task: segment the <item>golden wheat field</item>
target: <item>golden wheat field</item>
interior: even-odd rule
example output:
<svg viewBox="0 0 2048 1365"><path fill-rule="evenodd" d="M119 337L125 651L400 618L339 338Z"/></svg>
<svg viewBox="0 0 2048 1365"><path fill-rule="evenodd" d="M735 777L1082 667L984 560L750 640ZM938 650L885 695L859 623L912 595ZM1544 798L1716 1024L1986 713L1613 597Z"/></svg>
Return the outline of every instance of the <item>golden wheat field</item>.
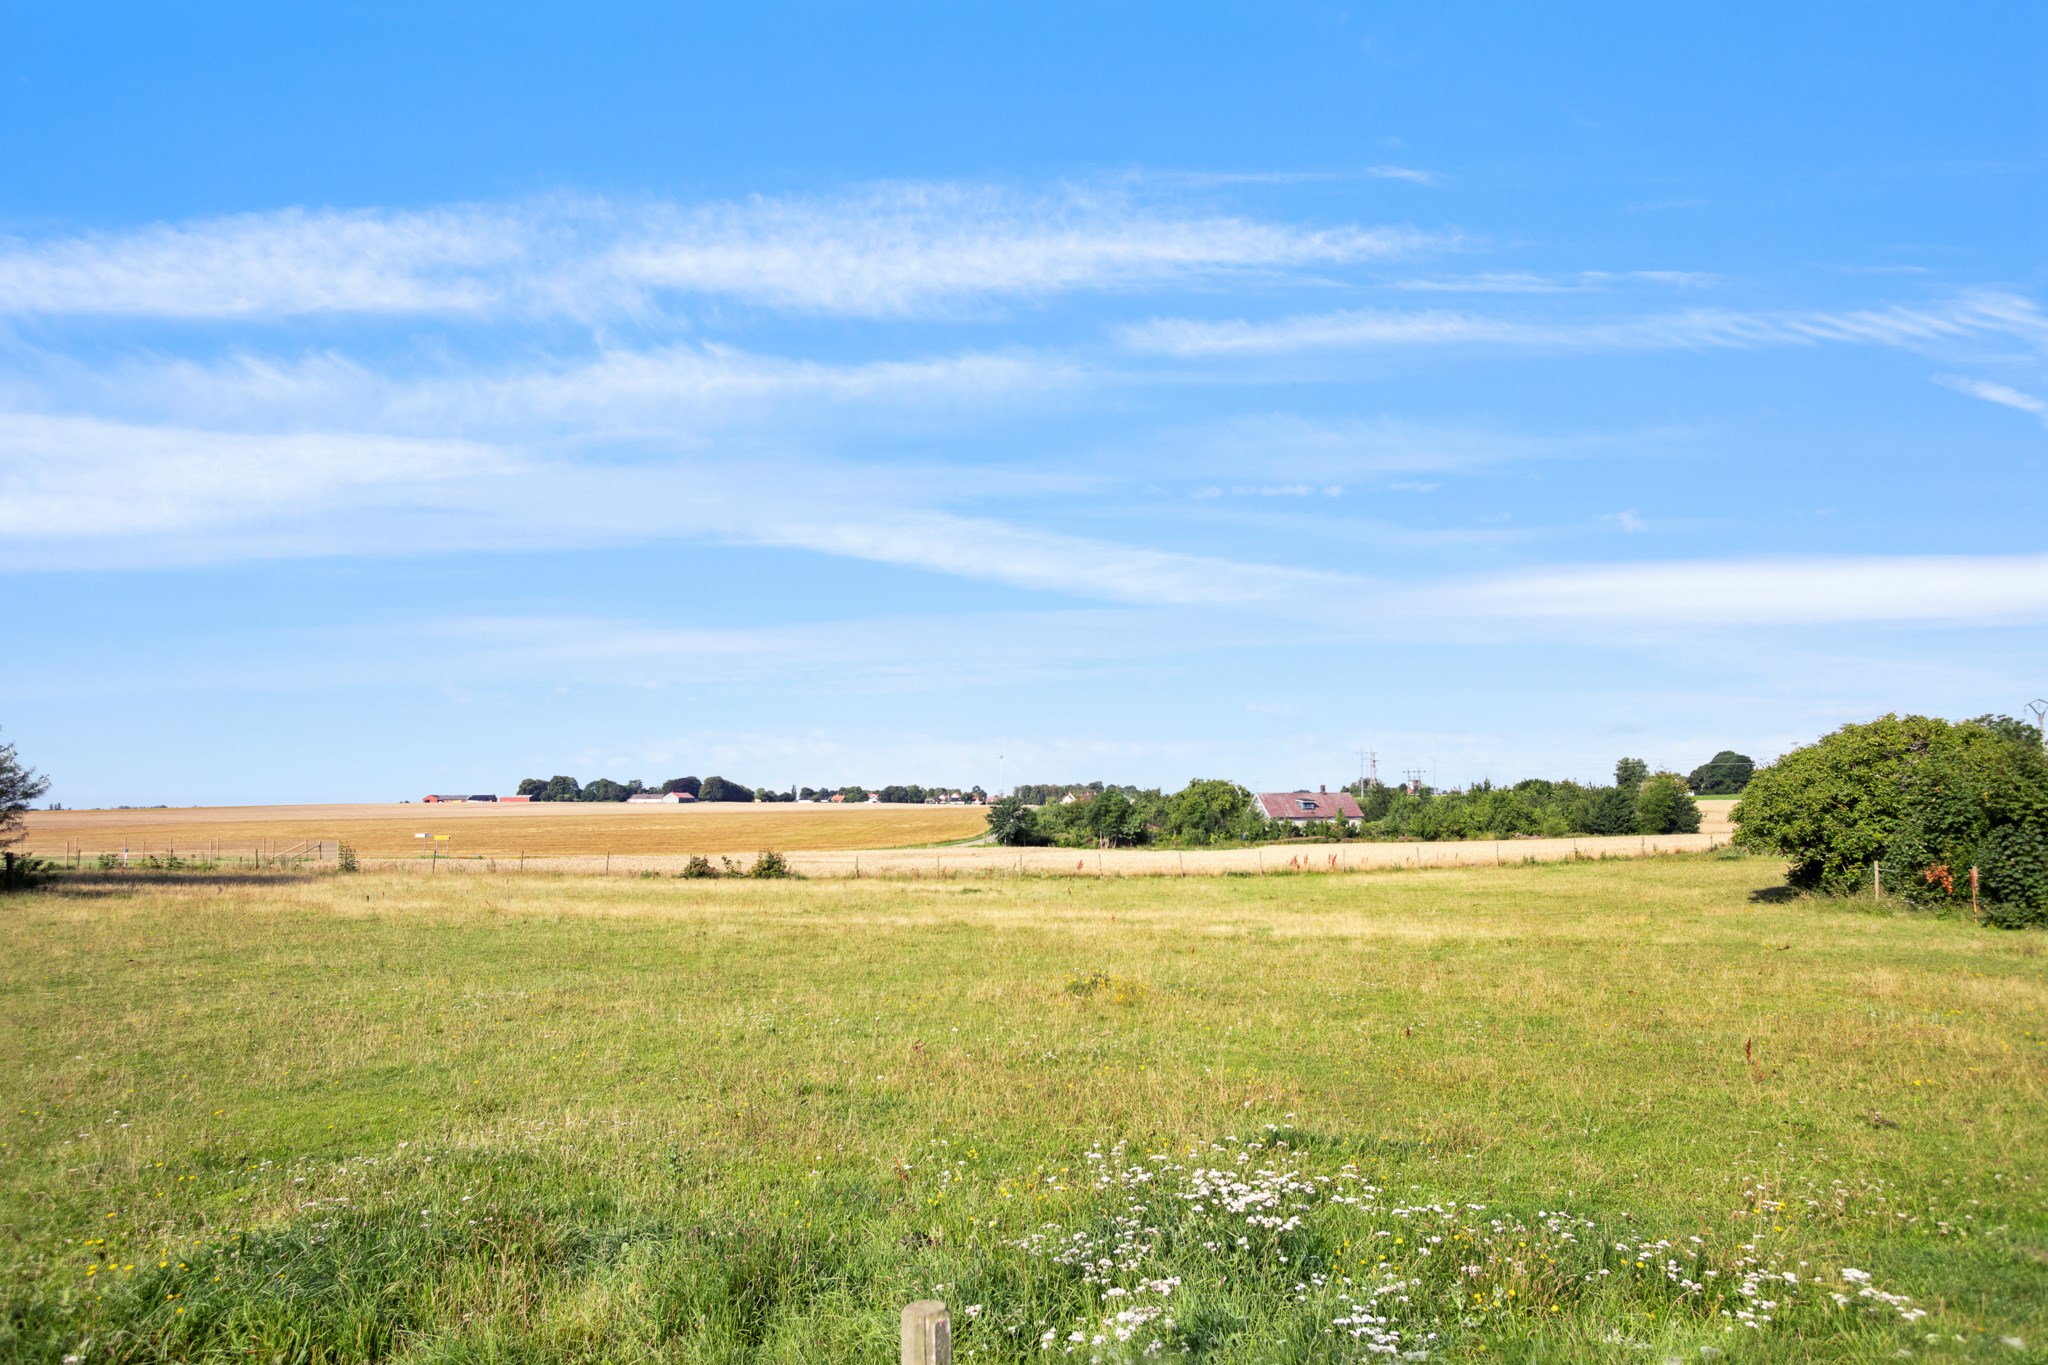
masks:
<svg viewBox="0 0 2048 1365"><path fill-rule="evenodd" d="M969 839L985 830L985 810L970 806L818 806L725 804L707 807L548 803L542 804L381 804L30 812L23 850L45 858L105 852L213 857L275 855L309 844L346 842L366 858L420 854L428 842L416 835L448 835L439 848L451 857L728 853L771 848L792 851L898 848Z"/></svg>

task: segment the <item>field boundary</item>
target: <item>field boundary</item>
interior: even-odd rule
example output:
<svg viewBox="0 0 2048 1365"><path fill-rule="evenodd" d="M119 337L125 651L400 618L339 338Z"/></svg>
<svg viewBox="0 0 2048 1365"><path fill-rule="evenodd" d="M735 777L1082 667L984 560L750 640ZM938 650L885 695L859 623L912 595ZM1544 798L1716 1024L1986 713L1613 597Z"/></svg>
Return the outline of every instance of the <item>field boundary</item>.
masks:
<svg viewBox="0 0 2048 1365"><path fill-rule="evenodd" d="M1718 834L1541 839L1264 846L1223 849L1102 849L969 847L791 852L783 854L794 873L811 878L938 878L996 876L1147 877L1255 875L1355 872L1408 868L1506 866L1586 860L1628 859L1711 851L1729 844ZM524 858L361 859L366 870L466 875L536 873L677 875L690 860L687 855L531 856ZM752 862L753 850L736 850L724 855L743 867Z"/></svg>

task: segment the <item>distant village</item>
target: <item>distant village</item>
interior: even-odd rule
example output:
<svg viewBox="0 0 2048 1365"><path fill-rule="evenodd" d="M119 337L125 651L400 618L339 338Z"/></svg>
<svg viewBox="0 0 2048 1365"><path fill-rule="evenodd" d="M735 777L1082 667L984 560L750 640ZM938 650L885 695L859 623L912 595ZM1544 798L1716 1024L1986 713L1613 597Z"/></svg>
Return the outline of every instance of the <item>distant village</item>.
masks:
<svg viewBox="0 0 2048 1365"><path fill-rule="evenodd" d="M431 804L468 803L522 804L556 802L598 802L649 805L693 805L711 803L776 803L832 805L986 805L990 798L980 786L963 789L896 784L876 789L854 786L834 788L792 787L785 791L750 787L718 776L673 778L656 786L635 780L623 783L601 778L584 785L570 776L558 775L550 779L525 778L513 794L427 794L421 801Z"/></svg>

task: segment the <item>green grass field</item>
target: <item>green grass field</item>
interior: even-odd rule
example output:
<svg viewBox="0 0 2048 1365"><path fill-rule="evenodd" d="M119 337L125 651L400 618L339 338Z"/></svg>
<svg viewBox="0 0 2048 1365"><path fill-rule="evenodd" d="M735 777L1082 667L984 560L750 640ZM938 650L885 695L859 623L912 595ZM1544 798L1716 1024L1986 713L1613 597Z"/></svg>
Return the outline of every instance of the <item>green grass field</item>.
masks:
<svg viewBox="0 0 2048 1365"><path fill-rule="evenodd" d="M76 882L0 902L0 1357L19 1360L892 1361L900 1306L929 1294L953 1306L958 1360L1785 1360L2023 1359L2048 1343L2048 939L1819 901L1753 902L1777 867L1726 855L1538 867L1220 879L775 882L327 875L302 881Z"/></svg>

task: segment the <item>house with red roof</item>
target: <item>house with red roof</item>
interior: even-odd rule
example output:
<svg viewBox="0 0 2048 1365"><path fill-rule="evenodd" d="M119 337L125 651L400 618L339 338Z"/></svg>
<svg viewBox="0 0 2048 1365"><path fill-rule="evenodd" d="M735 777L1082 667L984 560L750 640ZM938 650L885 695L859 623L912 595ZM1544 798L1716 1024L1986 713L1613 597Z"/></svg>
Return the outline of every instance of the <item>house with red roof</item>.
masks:
<svg viewBox="0 0 2048 1365"><path fill-rule="evenodd" d="M1362 823L1363 815L1354 798L1347 792L1332 794L1324 787L1315 792L1299 791L1280 793L1257 793L1254 798L1262 814L1270 820L1290 822L1297 825L1341 819L1353 824Z"/></svg>

